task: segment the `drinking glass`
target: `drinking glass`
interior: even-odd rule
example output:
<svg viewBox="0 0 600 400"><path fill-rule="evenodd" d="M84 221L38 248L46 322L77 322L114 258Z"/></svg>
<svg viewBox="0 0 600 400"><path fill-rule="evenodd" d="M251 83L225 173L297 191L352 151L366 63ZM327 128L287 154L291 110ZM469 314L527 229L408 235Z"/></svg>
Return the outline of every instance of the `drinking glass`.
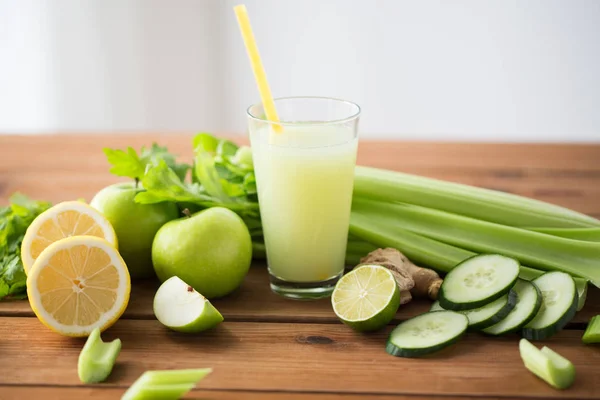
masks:
<svg viewBox="0 0 600 400"><path fill-rule="evenodd" d="M288 97L274 100L280 119L277 123L266 120L262 104L250 106L247 110L250 136L267 257L271 289L275 292L288 298L307 299L329 296L344 270L358 140L357 131L360 113L360 107L354 103L338 99L318 97Z"/></svg>

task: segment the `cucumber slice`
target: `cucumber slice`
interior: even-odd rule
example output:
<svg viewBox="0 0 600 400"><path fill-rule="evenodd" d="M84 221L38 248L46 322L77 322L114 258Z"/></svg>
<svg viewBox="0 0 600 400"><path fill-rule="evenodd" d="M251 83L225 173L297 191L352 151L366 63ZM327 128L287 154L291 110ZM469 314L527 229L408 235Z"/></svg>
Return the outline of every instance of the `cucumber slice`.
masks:
<svg viewBox="0 0 600 400"><path fill-rule="evenodd" d="M533 283L519 278L512 290L516 292L518 298L516 306L512 310L503 320L483 330L483 332L492 335L499 335L506 334L518 331L535 317L541 307L542 301L542 295L539 289Z"/></svg>
<svg viewBox="0 0 600 400"><path fill-rule="evenodd" d="M398 325L391 333L386 346L386 352L394 356L405 357L417 357L435 352L456 342L464 333L468 326L468 318L462 314L451 311L433 311L412 318Z"/></svg>
<svg viewBox="0 0 600 400"><path fill-rule="evenodd" d="M438 297L441 305L444 309L457 311L473 309L486 305L508 293L518 277L520 265L517 260L500 255L492 254L485 254L472 257L460 263L447 274L441 286Z"/></svg>
<svg viewBox="0 0 600 400"><path fill-rule="evenodd" d="M520 354L526 368L540 378L552 386L558 389L565 389L569 387L573 384L575 377L575 369L572 363L567 359L547 347L543 347L540 351L535 346L525 339L521 339L519 345Z"/></svg>
<svg viewBox="0 0 600 400"><path fill-rule="evenodd" d="M545 273L531 282L539 288L542 294L542 305L536 315L522 330L522 336L530 340L540 340L548 338L563 328L575 315L578 303L578 295L575 283L573 279L570 275L563 272L554 271Z"/></svg>
<svg viewBox="0 0 600 400"><path fill-rule="evenodd" d="M495 300L488 304L478 308L470 310L457 311L467 317L469 322L469 329L474 330L480 330L493 325L504 319L513 309L517 303L517 293L511 290L510 292ZM444 310L439 303L439 301L435 301L429 311L435 311Z"/></svg>

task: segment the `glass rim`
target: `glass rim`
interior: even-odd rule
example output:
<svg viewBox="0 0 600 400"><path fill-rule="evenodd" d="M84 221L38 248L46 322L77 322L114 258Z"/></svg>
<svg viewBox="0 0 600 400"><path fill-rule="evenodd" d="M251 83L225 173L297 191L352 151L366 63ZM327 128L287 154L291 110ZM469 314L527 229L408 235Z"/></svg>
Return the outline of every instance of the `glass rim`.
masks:
<svg viewBox="0 0 600 400"><path fill-rule="evenodd" d="M274 102L282 100L310 99L315 100L331 100L339 103L343 103L351 106L355 108L356 112L347 117L339 119L323 121L301 121L291 122L281 121L277 122L273 121L253 115L251 111L253 107L262 106L262 101L249 106L246 111L249 118L253 120L265 123L286 126L292 126L297 125L300 123L304 126L318 126L334 124L339 124L352 121L360 116L361 112L361 107L357 104L351 101L338 98L323 96L289 96L274 98Z"/></svg>

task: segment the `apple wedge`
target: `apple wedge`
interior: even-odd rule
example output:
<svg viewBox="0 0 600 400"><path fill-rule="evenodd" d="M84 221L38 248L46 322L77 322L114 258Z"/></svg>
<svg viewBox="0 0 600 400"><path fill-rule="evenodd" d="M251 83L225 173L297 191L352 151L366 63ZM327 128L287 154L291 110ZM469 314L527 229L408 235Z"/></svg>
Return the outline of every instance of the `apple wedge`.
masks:
<svg viewBox="0 0 600 400"><path fill-rule="evenodd" d="M154 314L161 323L172 330L187 333L196 333L210 329L222 322L224 318L214 306L201 294L177 276L173 276L167 280L160 286L155 295L153 305Z"/></svg>

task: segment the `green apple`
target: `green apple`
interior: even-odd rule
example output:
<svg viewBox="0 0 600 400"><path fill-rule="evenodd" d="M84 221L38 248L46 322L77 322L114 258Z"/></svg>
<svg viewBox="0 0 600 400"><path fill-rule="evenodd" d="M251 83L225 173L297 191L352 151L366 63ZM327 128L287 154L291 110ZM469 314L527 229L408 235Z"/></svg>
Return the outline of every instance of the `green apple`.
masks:
<svg viewBox="0 0 600 400"><path fill-rule="evenodd" d="M178 277L174 276L165 281L159 288L155 295L153 305L154 313L157 318L162 324L171 329L179 332L192 333L200 332L214 327L224 320L219 312L207 299Z"/></svg>
<svg viewBox="0 0 600 400"><path fill-rule="evenodd" d="M98 192L89 204L102 213L110 222L115 230L119 245L119 251L128 267L132 279L142 279L154 276L151 255L152 243L155 235L161 226L179 216L178 207L173 203L166 202L154 204L139 204L134 201L136 194L145 189L136 187L134 183L119 183L107 187Z"/></svg>
<svg viewBox="0 0 600 400"><path fill-rule="evenodd" d="M152 247L152 259L155 271L160 280L164 281L173 276L178 276L209 299L225 296L240 286L249 269L252 256L252 246L250 234L243 220L231 210L221 207L213 207L183 218L171 221L162 226L156 234Z"/></svg>

